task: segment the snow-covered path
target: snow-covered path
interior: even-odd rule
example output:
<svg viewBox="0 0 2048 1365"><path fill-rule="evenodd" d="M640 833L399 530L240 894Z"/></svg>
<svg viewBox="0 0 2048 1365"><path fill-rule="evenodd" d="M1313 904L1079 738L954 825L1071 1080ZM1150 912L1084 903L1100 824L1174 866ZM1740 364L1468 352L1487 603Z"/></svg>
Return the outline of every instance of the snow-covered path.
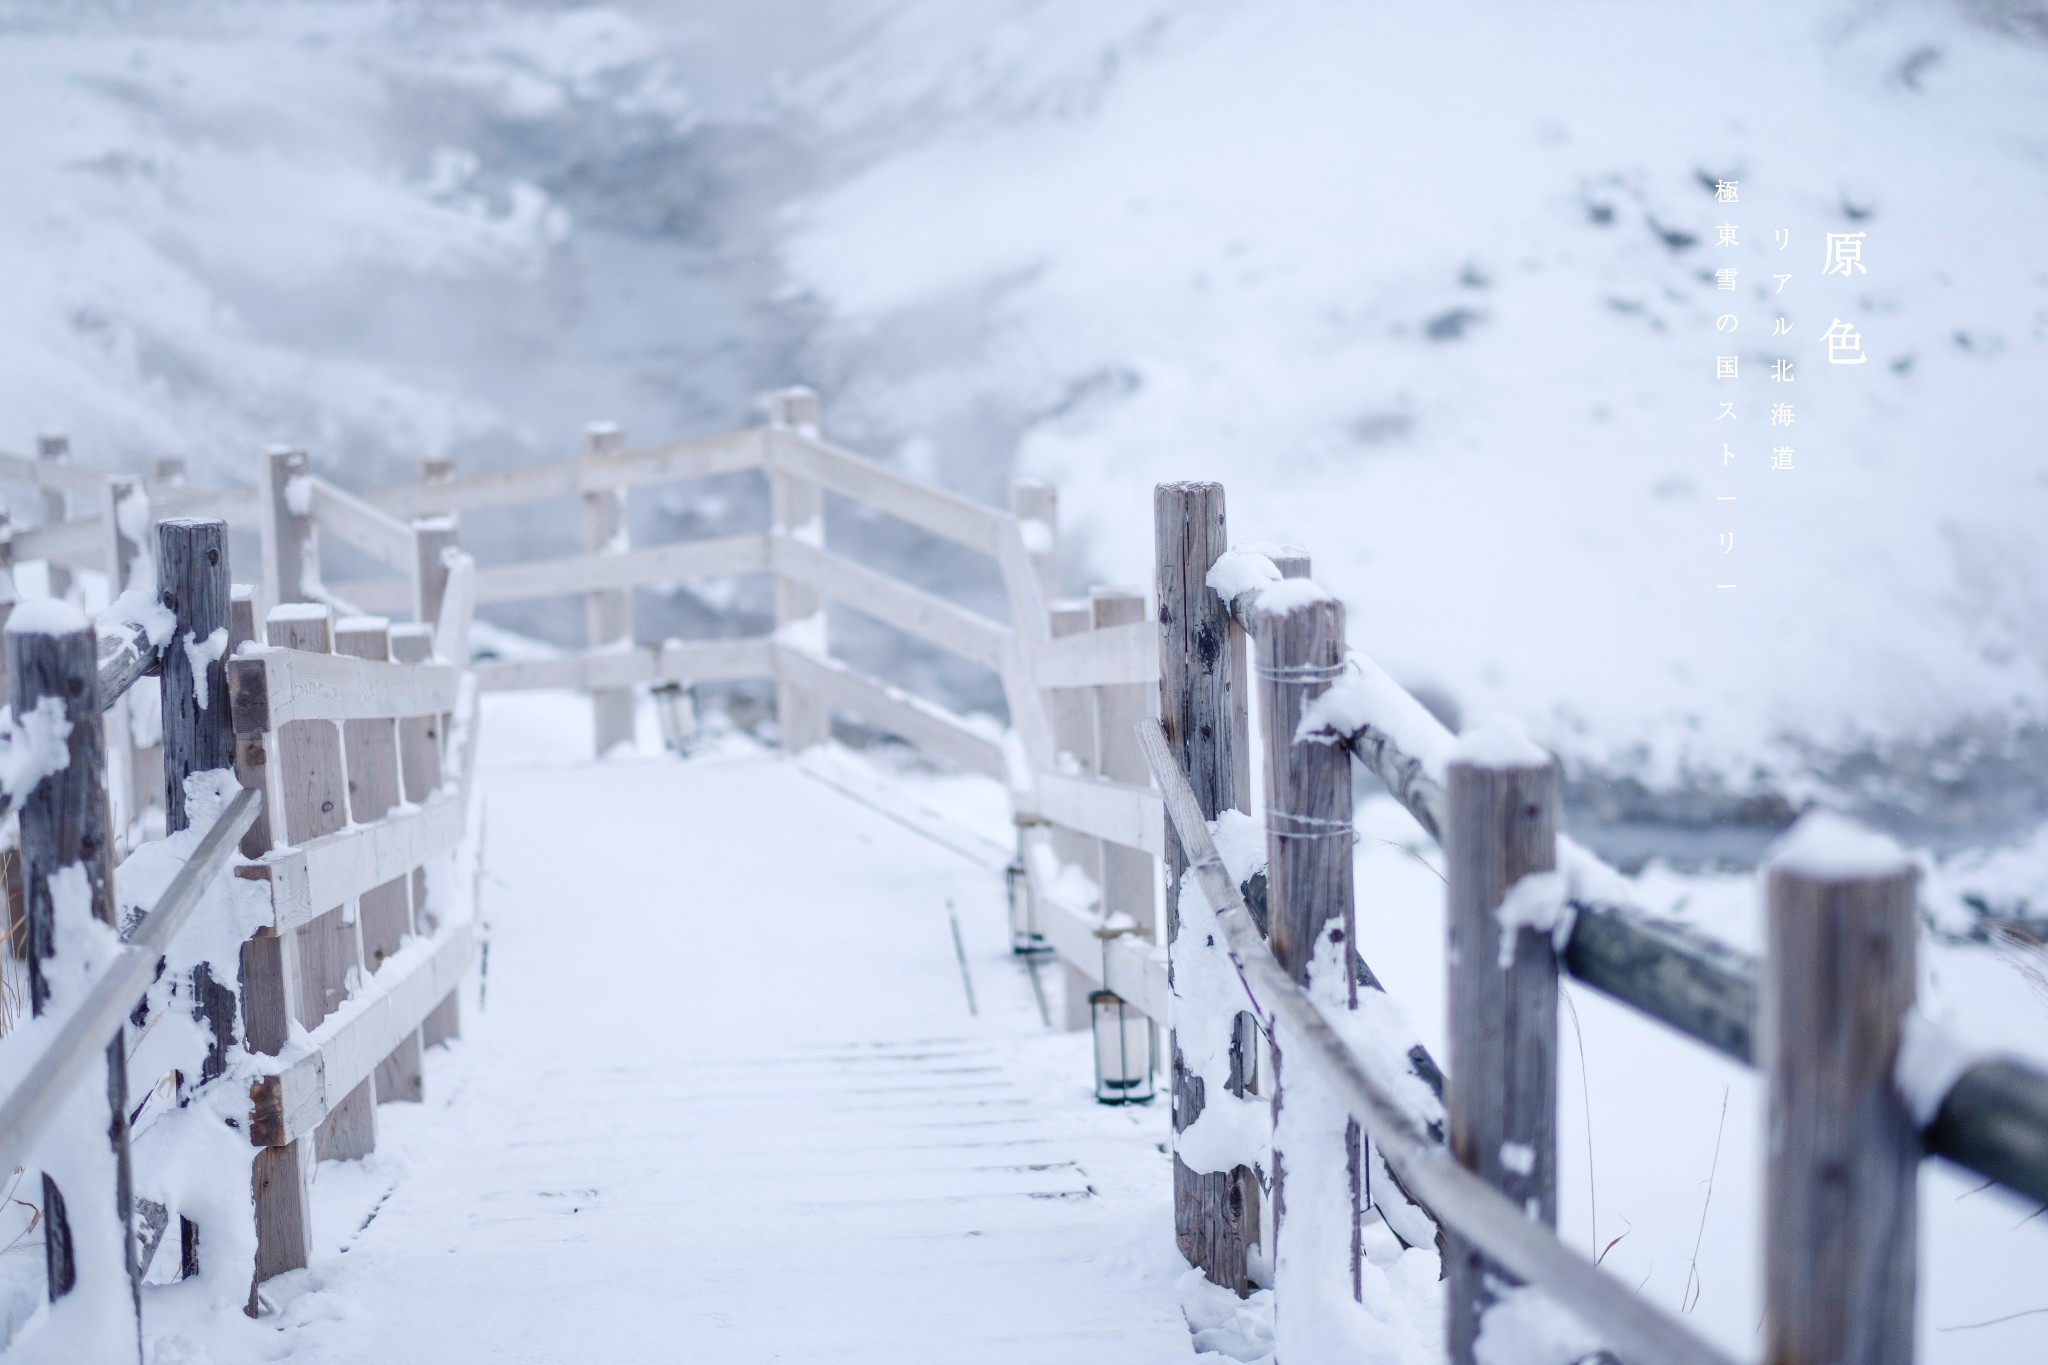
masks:
<svg viewBox="0 0 2048 1365"><path fill-rule="evenodd" d="M584 736L585 711L561 698L493 699L485 717L487 979L482 1013L468 990L464 1042L429 1059L429 1105L384 1107L381 1152L368 1162L323 1166L316 1192L327 1255L270 1288L293 1360L608 1362L707 1360L1186 1362L1191 1350L1174 1291L1163 1104L1127 1113L1091 1104L1084 1040L1047 1031L1022 968L1006 953L1000 877L839 792L797 764L739 743L688 760L556 761ZM971 1013L948 908L957 919L978 1013Z"/></svg>

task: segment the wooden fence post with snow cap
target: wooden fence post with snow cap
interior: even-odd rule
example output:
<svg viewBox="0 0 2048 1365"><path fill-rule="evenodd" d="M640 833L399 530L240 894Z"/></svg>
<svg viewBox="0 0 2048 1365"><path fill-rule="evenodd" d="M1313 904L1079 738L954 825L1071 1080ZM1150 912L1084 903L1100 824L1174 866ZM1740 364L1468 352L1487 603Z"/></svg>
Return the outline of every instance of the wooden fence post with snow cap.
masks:
<svg viewBox="0 0 2048 1365"><path fill-rule="evenodd" d="M163 763L163 799L167 834L190 827L185 780L194 774L235 768L237 757L225 663L229 645L232 592L226 523L218 520L169 519L156 526L159 604L175 618L173 632L163 651L159 683ZM194 1013L212 1038L200 1079L206 1082L224 1073L237 1011L236 983L216 980L210 964L201 962L193 971Z"/></svg>
<svg viewBox="0 0 2048 1365"><path fill-rule="evenodd" d="M340 830L349 823L345 767L339 729L331 720L288 721L276 730L279 793L285 841L296 845ZM357 904L348 902L325 910L297 929L298 1022L309 1031L315 1029L346 1000L352 975L362 969L363 957ZM316 1134L316 1153L320 1159L348 1159L368 1154L375 1146L374 1081L366 1079L330 1110ZM293 603L271 608L265 624L270 645L316 653L333 653L332 609L320 604Z"/></svg>
<svg viewBox="0 0 2048 1365"><path fill-rule="evenodd" d="M1063 762L1070 759L1076 772L1090 776L1100 774L1094 698L1087 689L1065 688L1048 692L1048 709L1056 753ZM1050 832L1051 847L1062 865L1079 867L1100 884L1102 841L1056 824ZM1092 1027L1088 997L1094 986L1072 963L1062 963L1060 973L1064 989L1062 1024L1070 1031ZM1051 601L1048 608L1050 635L1057 640L1092 630L1093 610L1088 601Z"/></svg>
<svg viewBox="0 0 2048 1365"><path fill-rule="evenodd" d="M1557 960L1552 940L1564 893L1555 873L1559 775L1550 757L1511 725L1469 731L1460 741L1447 768L1444 844L1449 934L1449 1053L1446 1092L1448 1139L1454 1157L1545 1227L1556 1227ZM1495 1297L1493 1285L1513 1281L1453 1228L1448 1234L1448 1342L1452 1365L1471 1365L1483 1315Z"/></svg>
<svg viewBox="0 0 2048 1365"><path fill-rule="evenodd" d="M1205 582L1210 568L1228 546L1223 487L1213 482L1164 483L1155 487L1155 551L1160 642L1160 717L1173 756L1187 775L1204 819L1213 819L1223 810L1238 808L1245 795L1236 789L1237 760L1232 752L1243 685L1229 675L1228 617L1222 602ZM1246 1258L1259 1233L1258 1177L1245 1165L1218 1172L1193 1171L1176 1151L1174 1158L1175 1228L1181 1253L1212 1281L1244 1296L1251 1290ZM1165 830L1167 935L1170 983L1186 972L1229 973L1232 969L1221 947L1181 941L1178 897L1189 860L1173 828ZM1207 1099L1204 1076L1189 1069L1178 1037L1185 1022L1177 1015L1172 1019L1170 1054L1173 1130L1178 1136L1199 1119ZM1190 1018L1185 1027L1229 1029L1230 1025Z"/></svg>
<svg viewBox="0 0 2048 1365"><path fill-rule="evenodd" d="M263 591L267 601L276 606L306 601L319 580L317 533L310 512L310 485L300 481L311 476L310 459L304 451L275 447L267 451L261 467L259 513L264 572Z"/></svg>
<svg viewBox="0 0 2048 1365"><path fill-rule="evenodd" d="M41 526L54 526L63 523L68 517L68 501L66 493L60 489L45 487L40 490ZM52 433L37 437L37 459L55 464L69 463L70 445L67 435ZM47 584L50 597L64 598L72 582L71 570L52 561L47 567Z"/></svg>
<svg viewBox="0 0 2048 1365"><path fill-rule="evenodd" d="M820 548L824 545L823 490L818 484L772 467L768 471L771 507L771 534ZM779 575L775 578L775 629L778 640L822 657L828 649L827 622L823 597L815 588ZM794 753L827 741L830 736L830 708L823 696L777 676L777 724L784 750ZM769 425L816 439L821 433L821 406L818 394L807 387L795 386L770 393L767 398Z"/></svg>
<svg viewBox="0 0 2048 1365"><path fill-rule="evenodd" d="M1766 938L1760 1003L1768 1114L1763 1336L1765 1365L1826 1361L1857 1365L1908 1365L1914 1358L1919 1134L1893 1079L1904 1017L1916 998L1916 870L1890 840L1823 812L1807 816L1779 843L1768 864Z"/></svg>
<svg viewBox="0 0 2048 1365"><path fill-rule="evenodd" d="M586 550L594 556L624 555L630 549L626 489L622 486L589 490L582 495ZM631 588L610 588L591 591L586 597L586 641L588 649L601 652L631 647L633 634ZM634 695L631 687L599 688L592 692L594 749L599 758L619 744L631 744L634 737ZM624 450L624 432L612 422L592 422L585 428L582 460L598 463Z"/></svg>
<svg viewBox="0 0 2048 1365"><path fill-rule="evenodd" d="M40 1016L50 1007L59 941L83 930L59 924L59 917L88 916L112 932L116 918L95 632L79 611L51 599L20 606L8 623L5 642L13 714L34 744L63 745L64 765L42 758L39 780L17 799L31 1013ZM45 1258L49 1299L54 1303L78 1291L83 1299L70 1314L96 1323L95 1343L106 1359L140 1358L139 1269L133 1235L124 1028L117 1028L106 1052L107 1149L93 1143L48 1153L42 1174Z"/></svg>
<svg viewBox="0 0 2048 1365"><path fill-rule="evenodd" d="M1352 792L1349 753L1334 744L1294 737L1307 706L1341 676L1345 649L1343 605L1304 579L1292 588L1271 588L1261 602L1252 672L1260 703L1266 792L1267 938L1279 963L1330 1011L1346 1011L1357 1006L1354 933ZM1354 1298L1359 1292L1363 1206L1359 1127L1347 1116L1320 1113L1288 1090L1284 1035L1272 1041L1273 1205L1277 1345L1283 1353L1293 1332L1288 1310L1297 1302L1315 1304L1319 1295L1290 1295L1289 1288L1342 1279ZM1317 1084L1312 1074L1297 1082L1297 1089Z"/></svg>

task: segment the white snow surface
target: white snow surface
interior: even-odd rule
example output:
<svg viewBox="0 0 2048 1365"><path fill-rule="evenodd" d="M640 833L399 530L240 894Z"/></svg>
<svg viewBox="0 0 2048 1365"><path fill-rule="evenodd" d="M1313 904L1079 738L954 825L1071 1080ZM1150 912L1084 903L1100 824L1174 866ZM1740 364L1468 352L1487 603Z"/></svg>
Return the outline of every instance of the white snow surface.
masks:
<svg viewBox="0 0 2048 1365"><path fill-rule="evenodd" d="M1482 768L1507 769L1546 766L1550 756L1534 743L1518 720L1507 716L1485 718L1459 735L1449 751L1450 760Z"/></svg>
<svg viewBox="0 0 2048 1365"><path fill-rule="evenodd" d="M1911 862L1894 839L1833 812L1817 809L1804 815L1772 845L1769 856L1772 867L1817 878L1841 879L1882 877L1908 868Z"/></svg>
<svg viewBox="0 0 2048 1365"><path fill-rule="evenodd" d="M6 622L6 632L18 634L63 634L85 629L88 623L84 614L77 606L63 599L51 597L30 598L16 605Z"/></svg>
<svg viewBox="0 0 2048 1365"><path fill-rule="evenodd" d="M643 707L641 751L589 762L587 701L548 693L487 696L481 771L487 826L482 911L489 933L488 975L465 983L461 1042L427 1056L427 1104L380 1106L377 1154L318 1168L315 1264L265 1286L271 1311L255 1323L158 1292L158 1363L440 1359L583 1361L954 1360L1168 1365L1191 1359L1167 1189L1167 1105L1112 1110L1093 1103L1088 1036L1047 1030L1022 963L1009 954L1001 875L742 739L711 736L687 762L655 753L653 715ZM948 921L957 914L980 1014L970 1013Z"/></svg>

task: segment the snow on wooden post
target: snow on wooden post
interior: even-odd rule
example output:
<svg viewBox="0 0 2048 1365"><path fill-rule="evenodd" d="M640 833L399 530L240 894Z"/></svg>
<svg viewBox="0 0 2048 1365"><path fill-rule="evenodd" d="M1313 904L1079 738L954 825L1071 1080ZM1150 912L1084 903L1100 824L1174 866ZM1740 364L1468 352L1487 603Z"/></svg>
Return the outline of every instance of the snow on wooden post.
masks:
<svg viewBox="0 0 2048 1365"><path fill-rule="evenodd" d="M68 497L61 489L45 487L40 490L41 526L61 525L68 517ZM70 457L70 444L67 435L51 433L37 437L37 459L54 464L68 464ZM70 569L53 561L47 565L47 582L49 595L62 599L68 592L73 579Z"/></svg>
<svg viewBox="0 0 2048 1365"><path fill-rule="evenodd" d="M1010 485L1010 505L1013 516L1020 524L1027 554L1043 599L1050 602L1059 596L1058 509L1057 488L1049 482L1036 480L1017 480Z"/></svg>
<svg viewBox="0 0 2048 1365"><path fill-rule="evenodd" d="M1237 789L1234 748L1242 686L1229 672L1228 617L1222 602L1206 583L1208 571L1227 548L1224 490L1220 484L1184 481L1155 487L1155 551L1161 658L1160 716L1172 755L1188 777L1204 819L1240 806L1246 795ZM1175 1228L1180 1250L1208 1279L1241 1295L1251 1292L1246 1256L1259 1235L1258 1178L1246 1165L1214 1172L1193 1170L1183 1159L1177 1144L1174 1159ZM1189 860L1171 826L1165 831L1168 970L1178 1002L1184 977L1233 974L1221 946L1180 941L1178 899ZM1198 1120L1208 1099L1204 1075L1189 1068L1179 1036L1184 1029L1231 1031L1232 1021L1183 1017L1178 1011L1172 1016L1171 1066L1173 1130L1177 1136Z"/></svg>
<svg viewBox="0 0 2048 1365"><path fill-rule="evenodd" d="M1545 1226L1556 1226L1557 965L1552 936L1562 909L1562 887L1555 875L1558 775L1548 755L1510 725L1472 731L1461 739L1447 770L1445 852L1449 935L1449 1059L1446 1100L1449 1145L1455 1158ZM1472 1363L1482 1315L1495 1296L1493 1285L1513 1281L1454 1229L1448 1237L1448 1341L1453 1365Z"/></svg>
<svg viewBox="0 0 2048 1365"><path fill-rule="evenodd" d="M116 923L95 633L82 614L66 604L52 600L23 605L11 618L4 636L12 710L31 750L34 786L17 798L30 1005L38 1017L51 1007L59 940L84 935L83 919L97 920L109 935ZM42 1181L45 1257L49 1297L53 1303L78 1294L63 1310L104 1359L140 1358L138 1266L133 1235L124 1027L118 1028L108 1046L104 1109L90 1128L107 1134L107 1143L44 1144ZM85 984L66 970L68 992L78 993ZM94 1104L89 1094L74 1103Z"/></svg>
<svg viewBox="0 0 2048 1365"><path fill-rule="evenodd" d="M310 506L310 459L304 451L275 447L267 451L261 467L260 510L264 597L274 606L305 601L319 581L317 537Z"/></svg>
<svg viewBox="0 0 2048 1365"><path fill-rule="evenodd" d="M771 534L821 548L824 544L823 491L816 483L770 468ZM822 657L828 650L827 621L823 598L814 588L779 575L775 579L775 626L778 640ZM823 743L830 737L830 710L824 697L777 677L777 721L782 747L793 753ZM818 394L805 386L792 386L767 395L769 426L815 439L821 434L821 406Z"/></svg>
<svg viewBox="0 0 2048 1365"><path fill-rule="evenodd" d="M1063 688L1048 692L1048 711L1056 752L1072 762L1074 772L1084 775L1099 775L1095 705L1091 689ZM1079 867L1100 885L1102 841L1057 824L1050 831L1051 846L1061 865ZM1064 989L1062 1024L1073 1032L1093 1027L1088 997L1094 988L1088 977L1071 964L1062 962L1060 972ZM1054 601L1048 607L1049 627L1052 638L1063 638L1092 630L1093 608L1088 601Z"/></svg>
<svg viewBox="0 0 2048 1365"><path fill-rule="evenodd" d="M287 843L298 844L340 830L349 823L345 768L339 729L329 720L289 721L277 729L275 742L284 834ZM350 902L327 910L297 929L298 1022L310 1032L347 999L352 974L361 970L363 959L357 904ZM375 1146L375 1109L373 1081L366 1079L334 1106L316 1133L316 1154L323 1159L348 1159L368 1154ZM270 645L316 653L334 652L332 609L320 604L288 604L272 608L265 625Z"/></svg>
<svg viewBox="0 0 2048 1365"><path fill-rule="evenodd" d="M624 555L630 547L625 486L596 489L583 493L583 514L586 549L594 556ZM610 651L632 647L632 592L627 587L595 590L586 596L586 637L589 650ZM595 689L592 694L594 747L600 757L619 744L631 744L634 737L634 694L630 687ZM585 462L603 461L624 450L624 432L612 422L593 422L585 428L582 458Z"/></svg>
<svg viewBox="0 0 2048 1365"><path fill-rule="evenodd" d="M1266 809L1267 934L1274 956L1330 1012L1356 1009L1350 755L1332 743L1294 737L1304 711L1342 675L1345 615L1341 604L1305 580L1292 589L1268 589L1257 625L1253 674L1260 704ZM1284 1033L1272 1038L1273 1201L1276 1349L1284 1357L1303 1355L1304 1323L1289 1310L1315 1312L1341 1293L1357 1294L1361 1201L1351 1183L1361 1139L1349 1116L1288 1093Z"/></svg>
<svg viewBox="0 0 2048 1365"><path fill-rule="evenodd" d="M1768 1113L1763 1347L1765 1365L1834 1361L1864 1365L1906 1365L1914 1358L1918 1167L1922 1152L1916 1125L1893 1080L1904 1016L1915 1000L1917 934L1914 869L1891 841L1829 814L1806 816L1775 848L1767 875L1767 919L1760 1002Z"/></svg>
<svg viewBox="0 0 2048 1365"><path fill-rule="evenodd" d="M163 754L163 799L167 834L190 827L185 781L190 775L235 767L236 750L225 664L230 635L231 588L226 524L219 520L171 519L157 525L158 601L176 621L162 656L159 691ZM237 1010L235 983L215 980L210 964L200 963L193 972L194 1013L212 1038L200 1080L210 1080L224 1073Z"/></svg>

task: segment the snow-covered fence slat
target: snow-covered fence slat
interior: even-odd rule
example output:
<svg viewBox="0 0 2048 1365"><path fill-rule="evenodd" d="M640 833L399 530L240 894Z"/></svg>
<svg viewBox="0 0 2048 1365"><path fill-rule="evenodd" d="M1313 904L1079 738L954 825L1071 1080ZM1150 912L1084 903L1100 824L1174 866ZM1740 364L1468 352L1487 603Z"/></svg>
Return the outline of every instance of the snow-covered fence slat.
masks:
<svg viewBox="0 0 2048 1365"><path fill-rule="evenodd" d="M616 554L574 556L479 567L476 574L476 601L481 605L626 589L639 586L768 571L770 567L767 537L743 534L630 549ZM344 589L351 603L369 612L393 613L409 609L412 599L405 585L395 580L364 580L349 582Z"/></svg>
<svg viewBox="0 0 2048 1365"><path fill-rule="evenodd" d="M1209 832L1208 823L1161 726L1149 721L1139 732L1175 833L1189 853L1189 872L1213 912L1236 982L1264 1028L1301 1041L1291 1056L1337 1092L1340 1103L1360 1120L1392 1174L1417 1198L1486 1249L1510 1273L1568 1305L1627 1359L1684 1365L1732 1365L1729 1358L1564 1245L1499 1192L1459 1164L1414 1113L1412 1103L1384 1080L1385 1067L1363 1059L1343 1040L1315 1001L1287 972L1264 941Z"/></svg>
<svg viewBox="0 0 2048 1365"><path fill-rule="evenodd" d="M1159 677L1157 625L1149 620L1139 620L1111 626L1101 626L1051 640L1037 651L1034 660L1034 681L1041 689L1156 684Z"/></svg>
<svg viewBox="0 0 2048 1365"><path fill-rule="evenodd" d="M774 648L777 676L827 709L838 706L963 768L1005 781L1009 770L1000 740L968 724L943 708L914 695L871 678L834 659L778 642Z"/></svg>
<svg viewBox="0 0 2048 1365"><path fill-rule="evenodd" d="M596 656L576 654L548 658L515 660L480 660L473 665L479 688L484 691L556 688L577 690L665 682L725 681L774 677L776 666L775 642L770 636L706 640L670 640L617 654Z"/></svg>
<svg viewBox="0 0 2048 1365"><path fill-rule="evenodd" d="M781 579L801 586L808 594L833 600L994 671L999 671L1012 634L1009 627L802 539L779 533L770 538L770 567Z"/></svg>

